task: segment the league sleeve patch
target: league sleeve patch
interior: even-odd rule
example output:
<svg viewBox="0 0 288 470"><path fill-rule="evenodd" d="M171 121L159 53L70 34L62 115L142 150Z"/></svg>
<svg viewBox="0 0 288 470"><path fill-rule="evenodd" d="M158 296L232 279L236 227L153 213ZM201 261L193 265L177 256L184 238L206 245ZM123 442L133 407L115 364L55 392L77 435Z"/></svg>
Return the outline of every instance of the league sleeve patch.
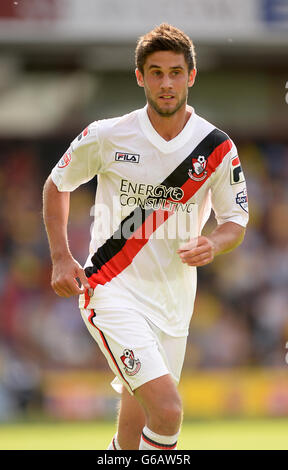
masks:
<svg viewBox="0 0 288 470"><path fill-rule="evenodd" d="M79 142L88 135L89 135L90 131L89 126L87 127L78 135L77 140Z"/></svg>
<svg viewBox="0 0 288 470"><path fill-rule="evenodd" d="M67 166L70 162L72 157L71 156L71 151L67 151L62 157L59 162L58 164L58 168L63 168Z"/></svg>
<svg viewBox="0 0 288 470"><path fill-rule="evenodd" d="M236 202L244 211L248 213L248 202L247 191L245 187L243 190L238 193L237 192L236 198Z"/></svg>
<svg viewBox="0 0 288 470"><path fill-rule="evenodd" d="M86 144L86 138L90 135L91 131L89 126L88 126L75 138L71 144L71 145L73 152L77 150L82 144Z"/></svg>
<svg viewBox="0 0 288 470"><path fill-rule="evenodd" d="M244 182L245 180L244 174L242 169L239 157L237 155L231 160L230 165L230 181L231 185L232 185Z"/></svg>

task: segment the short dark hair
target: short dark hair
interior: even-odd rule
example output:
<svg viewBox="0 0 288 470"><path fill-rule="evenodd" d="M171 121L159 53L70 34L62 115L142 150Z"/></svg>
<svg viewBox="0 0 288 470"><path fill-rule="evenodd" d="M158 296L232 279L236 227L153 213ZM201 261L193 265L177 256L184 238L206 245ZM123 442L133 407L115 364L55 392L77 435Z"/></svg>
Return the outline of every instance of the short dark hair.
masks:
<svg viewBox="0 0 288 470"><path fill-rule="evenodd" d="M163 23L138 39L138 40L135 52L135 60L136 66L143 75L144 69L144 65L148 56L153 53L159 51L173 51L176 53L183 53L186 63L187 63L189 72L196 67L196 56L193 42L186 34L179 29L167 23Z"/></svg>

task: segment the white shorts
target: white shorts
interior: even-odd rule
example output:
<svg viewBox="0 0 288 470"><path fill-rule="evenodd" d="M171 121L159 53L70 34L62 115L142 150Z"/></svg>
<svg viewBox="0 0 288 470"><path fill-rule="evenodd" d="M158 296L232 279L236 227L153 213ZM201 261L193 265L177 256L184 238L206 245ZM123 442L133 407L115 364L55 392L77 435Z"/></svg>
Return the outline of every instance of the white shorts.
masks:
<svg viewBox="0 0 288 470"><path fill-rule="evenodd" d="M107 360L109 365L116 377L111 384L116 391L121 393L123 384L132 396L134 390L145 383L169 373L178 385L185 356L187 336L181 337L173 337L166 334L137 312L130 310L121 311L98 309L80 309L84 321L90 333L96 341Z"/></svg>

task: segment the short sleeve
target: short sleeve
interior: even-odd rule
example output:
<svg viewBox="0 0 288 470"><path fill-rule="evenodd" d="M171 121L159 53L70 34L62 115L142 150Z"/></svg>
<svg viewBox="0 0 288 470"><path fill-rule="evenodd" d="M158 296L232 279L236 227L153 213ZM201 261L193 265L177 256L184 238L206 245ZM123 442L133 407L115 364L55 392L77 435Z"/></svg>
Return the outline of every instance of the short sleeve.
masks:
<svg viewBox="0 0 288 470"><path fill-rule="evenodd" d="M231 149L224 157L221 163L213 176L211 184L211 201L217 222L220 225L226 222L234 222L244 227L248 224L249 217L248 200L246 183L244 174L235 144L231 140L232 144Z"/></svg>
<svg viewBox="0 0 288 470"><path fill-rule="evenodd" d="M52 179L59 191L73 191L82 184L83 184L89 181L98 173L100 173L103 167L101 159L98 127L98 123L94 122L87 127L79 136L74 139L70 146L54 168L51 173Z"/></svg>

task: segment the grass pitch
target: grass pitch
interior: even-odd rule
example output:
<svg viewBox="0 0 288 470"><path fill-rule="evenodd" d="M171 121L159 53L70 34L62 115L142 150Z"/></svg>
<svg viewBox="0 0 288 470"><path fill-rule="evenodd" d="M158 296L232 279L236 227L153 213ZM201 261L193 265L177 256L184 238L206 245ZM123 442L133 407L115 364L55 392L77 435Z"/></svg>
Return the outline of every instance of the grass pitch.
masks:
<svg viewBox="0 0 288 470"><path fill-rule="evenodd" d="M184 422L178 444L178 450L288 450L288 419L274 419L244 420L235 420ZM105 450L115 431L115 424L107 422L70 422L44 423L33 422L29 423L18 423L0 424L0 450Z"/></svg>

